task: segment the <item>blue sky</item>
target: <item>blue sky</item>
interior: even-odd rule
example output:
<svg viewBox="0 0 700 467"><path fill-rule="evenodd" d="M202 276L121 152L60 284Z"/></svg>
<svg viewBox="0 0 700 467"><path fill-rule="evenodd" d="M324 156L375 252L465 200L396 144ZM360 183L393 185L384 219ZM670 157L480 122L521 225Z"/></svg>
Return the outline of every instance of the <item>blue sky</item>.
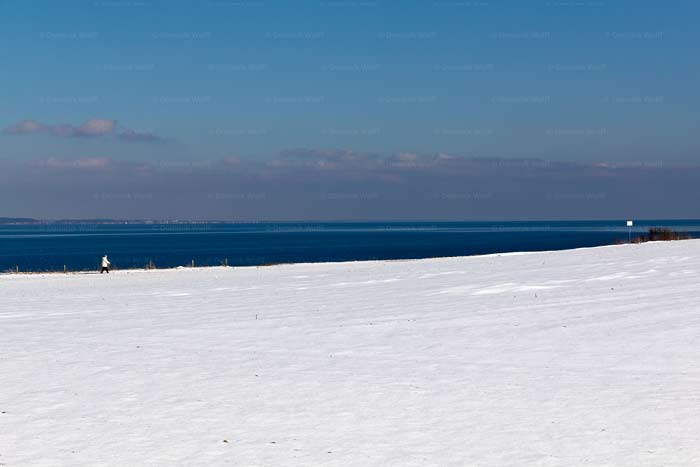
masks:
<svg viewBox="0 0 700 467"><path fill-rule="evenodd" d="M39 201L1 205L7 212L46 216L62 210L73 216L91 215L98 207L57 201L49 186L61 186L50 168L104 170L127 166L186 167L209 168L223 159L247 166L249 182L292 154L323 163L331 154L345 162L370 155L387 161L403 153L434 162L439 155L471 159L538 159L575 164L654 168L694 164L698 156L698 37L696 21L700 8L692 2L588 1L365 1L343 0L282 2L249 0L178 1L100 0L67 2L0 0L0 128L0 163L8 166L4 173L28 177L46 187L46 199L57 207L41 210ZM425 173L417 184L433 192L444 184ZM569 192L591 195L591 188L576 181ZM114 179L113 193L129 193L130 187ZM81 179L95 175L74 169L72 187ZM206 215L238 217L234 209ZM157 216L163 206L155 206L143 215ZM27 166L46 168L44 172L25 173ZM361 204L350 217L366 217ZM113 214L129 217L128 204ZM459 218L470 215L468 210L445 215ZM499 180L493 180L493 191L500 193ZM328 174L310 174L314 181ZM353 176L370 179L371 172ZM546 210L532 215L549 217ZM428 208L419 217L430 217Z"/></svg>

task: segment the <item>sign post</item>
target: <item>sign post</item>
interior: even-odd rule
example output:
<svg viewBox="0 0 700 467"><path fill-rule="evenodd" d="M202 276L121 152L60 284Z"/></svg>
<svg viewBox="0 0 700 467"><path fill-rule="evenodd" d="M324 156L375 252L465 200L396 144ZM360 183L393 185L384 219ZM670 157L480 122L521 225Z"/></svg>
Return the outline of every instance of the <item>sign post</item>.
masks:
<svg viewBox="0 0 700 467"><path fill-rule="evenodd" d="M631 243L631 229L633 226L633 222L632 220L628 220L626 224L628 228L628 242Z"/></svg>

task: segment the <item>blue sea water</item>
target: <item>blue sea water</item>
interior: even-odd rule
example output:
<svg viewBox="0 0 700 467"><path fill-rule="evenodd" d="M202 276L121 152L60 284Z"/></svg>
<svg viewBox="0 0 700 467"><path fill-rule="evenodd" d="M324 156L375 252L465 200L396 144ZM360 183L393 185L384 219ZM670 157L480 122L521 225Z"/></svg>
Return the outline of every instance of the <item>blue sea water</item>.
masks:
<svg viewBox="0 0 700 467"><path fill-rule="evenodd" d="M69 271L98 269L102 255L107 254L115 269L142 268L152 261L158 269L189 265L194 261L197 266L221 265L225 261L231 266L260 265L279 263L315 262L460 256L517 251L557 250L613 244L617 240L627 240L628 231L624 221L579 221L575 222L436 222L348 223L264 223L242 224L64 224L0 225L0 272L12 270L29 271L60 271L66 266ZM636 236L653 227L668 227L700 238L700 220L668 221L636 221L631 235Z"/></svg>

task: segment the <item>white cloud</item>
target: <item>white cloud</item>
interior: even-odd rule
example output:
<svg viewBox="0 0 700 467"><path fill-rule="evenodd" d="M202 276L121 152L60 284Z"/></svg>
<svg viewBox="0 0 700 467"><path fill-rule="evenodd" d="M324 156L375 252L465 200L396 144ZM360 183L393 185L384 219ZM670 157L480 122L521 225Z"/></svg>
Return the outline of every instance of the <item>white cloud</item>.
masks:
<svg viewBox="0 0 700 467"><path fill-rule="evenodd" d="M45 133L56 137L67 138L96 138L114 136L121 140L131 142L154 142L162 140L156 135L149 132L140 132L127 128L118 128L117 120L109 119L94 118L88 120L77 126L67 123L61 123L53 125L44 124L34 120L24 120L7 127L3 131L4 134L13 135L25 135L41 133Z"/></svg>
<svg viewBox="0 0 700 467"><path fill-rule="evenodd" d="M46 130L45 126L38 122L33 120L24 120L4 129L2 133L9 134L28 134L40 132Z"/></svg>
<svg viewBox="0 0 700 467"><path fill-rule="evenodd" d="M76 129L75 136L99 136L111 134L116 130L116 120L100 119L90 119L83 123L81 126Z"/></svg>

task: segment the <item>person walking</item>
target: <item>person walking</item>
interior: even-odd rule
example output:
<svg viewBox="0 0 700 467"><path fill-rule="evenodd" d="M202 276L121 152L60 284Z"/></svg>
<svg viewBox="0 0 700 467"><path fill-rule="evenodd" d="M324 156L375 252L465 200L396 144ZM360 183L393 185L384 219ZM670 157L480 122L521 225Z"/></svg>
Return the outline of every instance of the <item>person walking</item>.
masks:
<svg viewBox="0 0 700 467"><path fill-rule="evenodd" d="M105 272L109 273L110 262L108 259L107 255L102 256L102 260L101 265L102 265L100 273L101 274Z"/></svg>

